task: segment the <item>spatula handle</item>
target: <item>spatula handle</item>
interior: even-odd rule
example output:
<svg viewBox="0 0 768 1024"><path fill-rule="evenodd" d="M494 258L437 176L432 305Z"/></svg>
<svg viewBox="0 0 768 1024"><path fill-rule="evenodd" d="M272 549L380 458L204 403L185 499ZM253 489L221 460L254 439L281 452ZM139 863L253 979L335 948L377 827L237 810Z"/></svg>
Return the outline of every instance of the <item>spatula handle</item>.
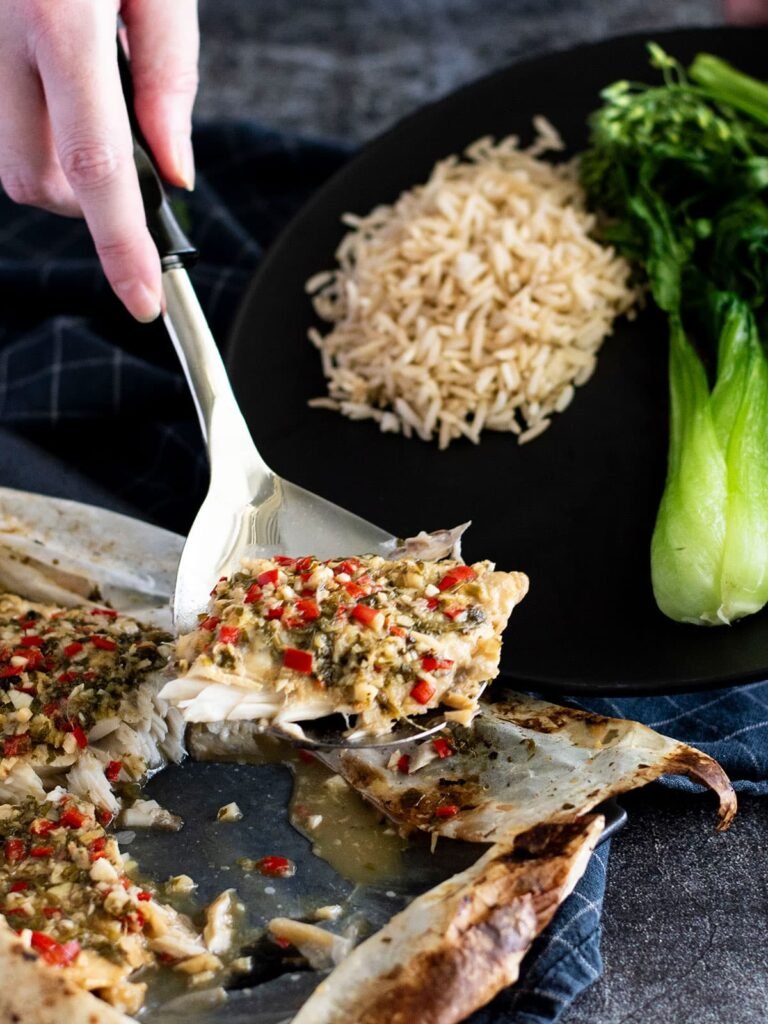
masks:
<svg viewBox="0 0 768 1024"><path fill-rule="evenodd" d="M139 126L134 111L132 79L129 62L121 41L118 35L117 44L117 56L122 88L129 117L133 140L133 151L148 228L157 246L164 270L176 267L188 267L197 260L198 253L177 221L167 197L161 178Z"/></svg>

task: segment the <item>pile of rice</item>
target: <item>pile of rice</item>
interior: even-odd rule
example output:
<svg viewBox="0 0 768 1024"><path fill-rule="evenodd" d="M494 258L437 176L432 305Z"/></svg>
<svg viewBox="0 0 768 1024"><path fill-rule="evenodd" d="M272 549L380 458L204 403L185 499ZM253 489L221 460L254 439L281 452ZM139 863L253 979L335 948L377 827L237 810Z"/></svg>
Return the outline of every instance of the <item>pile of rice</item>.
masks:
<svg viewBox="0 0 768 1024"><path fill-rule="evenodd" d="M324 337L313 328L309 336L320 352L330 396L312 400L312 406L335 409L354 419L375 418L382 430L438 440L441 449L462 435L477 443L483 429L515 432L523 444L548 428L553 412L564 410L595 369L597 353L617 316L631 309L637 293L629 285L630 267L615 251L590 237L595 225L572 162L555 165L537 158L544 152L563 148L553 127L541 118L534 121L538 137L529 149L519 149L517 138L481 139L468 148L463 159L453 156L436 165L427 183L404 192L392 206L379 206L366 216L345 215L344 222L352 228L337 249L338 269L316 275L306 284L319 316L334 326Z"/></svg>

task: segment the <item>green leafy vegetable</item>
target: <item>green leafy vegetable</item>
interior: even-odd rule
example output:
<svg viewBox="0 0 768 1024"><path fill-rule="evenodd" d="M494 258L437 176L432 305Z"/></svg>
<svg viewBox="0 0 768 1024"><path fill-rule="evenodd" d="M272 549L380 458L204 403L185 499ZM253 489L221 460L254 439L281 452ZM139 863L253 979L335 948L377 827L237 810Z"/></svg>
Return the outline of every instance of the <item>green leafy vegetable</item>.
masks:
<svg viewBox="0 0 768 1024"><path fill-rule="evenodd" d="M663 72L664 84L654 87L618 81L603 92L604 105L591 119L591 144L581 161L581 177L594 203L606 212L605 235L644 270L652 296L669 320L670 440L666 483L651 544L651 570L655 597L661 610L674 620L710 624L727 623L760 609L768 600L768 364L760 338L768 323L768 208L763 194L768 182L768 87L709 55L698 55L688 74L671 58L652 44L650 61ZM714 386L691 338L714 367Z"/></svg>

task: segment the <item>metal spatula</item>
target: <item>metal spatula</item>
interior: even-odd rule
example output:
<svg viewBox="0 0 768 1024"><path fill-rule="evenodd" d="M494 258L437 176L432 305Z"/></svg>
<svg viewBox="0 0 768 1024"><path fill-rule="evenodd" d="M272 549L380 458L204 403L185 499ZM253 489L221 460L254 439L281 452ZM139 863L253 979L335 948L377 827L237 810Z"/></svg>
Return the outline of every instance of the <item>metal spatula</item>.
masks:
<svg viewBox="0 0 768 1024"><path fill-rule="evenodd" d="M174 624L180 633L196 627L198 613L204 611L213 582L237 569L245 555L268 557L279 552L295 556L311 554L321 558L387 551L393 547L396 538L383 529L278 476L265 463L254 444L232 390L224 365L186 270L198 256L174 217L153 161L133 115L130 69L122 47L118 45L121 73L134 135L134 150L148 226L160 252L167 308L164 320L191 389L209 456L211 477L208 494L192 526L180 561L173 603Z"/></svg>
<svg viewBox="0 0 768 1024"><path fill-rule="evenodd" d="M279 553L297 556L310 554L322 558L370 553L386 554L395 548L396 538L383 529L276 475L260 456L237 403L222 360L186 270L198 255L173 215L160 178L133 113L130 66L118 40L118 61L134 137L134 153L148 224L161 256L167 309L164 319L192 392L210 459L210 487L189 534L180 559L173 600L174 625L179 634L193 630L206 606L213 583L236 570L245 556L266 557ZM335 725L329 732L304 724L307 746L342 746L347 744ZM408 739L418 739L444 727L441 720L427 729L409 728ZM408 741L399 733L382 741L360 739L349 744L359 746Z"/></svg>

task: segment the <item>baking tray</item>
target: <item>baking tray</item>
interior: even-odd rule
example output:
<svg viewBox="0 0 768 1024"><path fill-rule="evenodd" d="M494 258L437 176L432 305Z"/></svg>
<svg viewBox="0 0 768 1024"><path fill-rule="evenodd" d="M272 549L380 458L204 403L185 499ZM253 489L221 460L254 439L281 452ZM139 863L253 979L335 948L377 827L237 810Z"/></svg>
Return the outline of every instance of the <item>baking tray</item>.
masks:
<svg viewBox="0 0 768 1024"><path fill-rule="evenodd" d="M253 971L237 977L224 1000L220 991L201 992L168 1004L151 985L142 1020L155 1024L194 1020L198 1024L285 1024L325 974L298 964L295 956L264 937L265 923L275 916L308 917L320 906L337 905L342 909L333 931L362 938L383 925L413 897L470 865L486 847L442 839L433 854L427 835L400 842L381 824L385 866L367 868L364 851L354 857L354 877L345 876L312 851L318 833L292 825L290 807L296 769L304 794L323 784L325 768L301 761L290 748L273 746L274 763L207 763L188 760L160 771L147 783L145 794L184 819L181 833L145 830L118 833L122 849L136 858L141 875L159 882L179 873L189 874L198 885L191 910L200 909L225 889L234 888L246 910L239 932L244 954L253 954ZM68 579L83 577L99 587L101 597L119 608L170 628L169 600L184 538L143 522L80 503L0 488L0 545L10 547ZM351 790L331 824L335 840L326 831L324 842L354 848L376 817ZM298 867L293 878L271 879L245 868L238 862L273 854L289 857ZM601 842L621 828L627 816L613 800L600 808L608 823ZM240 822L217 822L217 809L235 800L244 814Z"/></svg>

